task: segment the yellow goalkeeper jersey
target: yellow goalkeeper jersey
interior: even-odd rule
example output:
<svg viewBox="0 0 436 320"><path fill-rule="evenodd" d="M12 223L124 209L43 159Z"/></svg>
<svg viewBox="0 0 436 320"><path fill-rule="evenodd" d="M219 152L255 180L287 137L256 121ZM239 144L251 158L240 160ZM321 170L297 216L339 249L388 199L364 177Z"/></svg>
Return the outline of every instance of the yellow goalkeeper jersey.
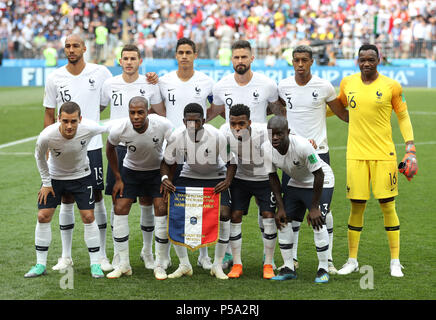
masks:
<svg viewBox="0 0 436 320"><path fill-rule="evenodd" d="M402 112L408 108L402 93L402 87L398 82L381 74L379 74L377 79L370 84L364 84L361 79L361 74L357 73L346 77L341 81L340 86L339 100L349 109L349 123L347 149L347 159L368 160L396 160L396 156L395 147L392 138L391 117L393 109L396 113Z"/></svg>

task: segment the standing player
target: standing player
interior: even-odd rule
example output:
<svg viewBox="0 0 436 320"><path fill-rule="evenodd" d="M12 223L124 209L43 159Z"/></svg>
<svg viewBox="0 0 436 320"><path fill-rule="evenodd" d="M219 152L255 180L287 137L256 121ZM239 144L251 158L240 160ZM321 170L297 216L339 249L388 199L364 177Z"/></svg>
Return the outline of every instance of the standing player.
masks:
<svg viewBox="0 0 436 320"><path fill-rule="evenodd" d="M66 37L64 51L68 61L66 65L55 70L49 75L45 87L45 92L43 104L45 108L44 127L55 123L55 109L66 102L71 101L75 102L82 107L82 116L96 122L100 121L100 91L105 80L111 77L109 70L103 66L85 62L83 55L87 49L83 40L77 33ZM96 135L88 145L88 154L93 182L93 191L95 198L95 216L100 232L101 266L105 272L113 269L106 256L106 232L107 218L102 191L104 187L103 182L102 139L101 135ZM73 264L71 257L72 238L74 225L74 199L70 194L64 194L62 201L59 217L62 243L62 257L58 259L58 264L53 267L54 270L64 269Z"/></svg>
<svg viewBox="0 0 436 320"><path fill-rule="evenodd" d="M329 209L334 187L334 176L330 166L321 159L307 139L296 135L291 135L286 118L275 116L268 121L268 129L271 130L269 142L263 144L266 170L269 174L269 179L271 187L275 196L278 209L276 215L276 222L279 229L279 245L285 265L281 268L278 276L271 278L275 280L286 280L296 278L292 256L292 247L293 233L291 221L295 220L302 221L308 209L307 219L308 224L312 225L314 233L314 241L319 262L315 279L315 283L327 283L329 279L328 271L328 255L329 239L324 217ZM281 169L290 176L287 188L288 195L284 200L281 195L280 181L277 174L277 168Z"/></svg>
<svg viewBox="0 0 436 320"><path fill-rule="evenodd" d="M213 79L201 72L194 70L194 61L198 55L195 44L192 40L185 38L180 38L177 43L175 57L178 64L178 69L167 74L159 79L159 87L164 103L164 113L171 122L174 128L180 127L184 127L183 118L183 114L185 106L193 102L197 103L203 107L204 114L208 114L211 109L206 107L211 99L212 90L214 83ZM203 247L199 249L199 255L197 264L205 269L209 270L212 266L207 247ZM179 166L176 172L176 178L180 171L182 166ZM159 110L155 110L160 114Z"/></svg>
<svg viewBox="0 0 436 320"><path fill-rule="evenodd" d="M232 151L237 157L237 171L230 188L232 201L232 213L231 222L230 245L232 249L233 259L233 266L228 276L230 278L239 278L242 274L241 246L242 242L241 227L243 214L248 211L251 198L254 196L259 206L262 217L264 232L263 238L265 251L265 257L263 269L263 278L269 279L275 276L272 265L277 236L277 230L274 217L275 209L275 201L269 183L268 175L264 169L262 156L260 152L262 144L269 139L266 124L262 123L252 123L250 119L250 110L248 106L241 104L237 104L230 107L229 118L229 123L222 125L220 129L226 137Z"/></svg>
<svg viewBox="0 0 436 320"><path fill-rule="evenodd" d="M351 210L348 222L348 237L349 259L338 274L347 274L358 270L357 254L360 236L363 226L363 216L367 201L370 197L370 185L375 198L379 200L380 207L384 217L384 224L388 239L391 257L390 268L390 274L394 277L403 277L402 267L399 260L400 232L400 226L395 207L395 198L398 194L398 177L395 146L392 139L391 116L393 109L397 116L401 133L406 144L406 154L402 162L405 166L399 171L406 175L407 179L411 180L418 170L414 141L413 130L400 83L377 72L377 67L380 61L377 47L373 45L362 45L358 52L358 63L361 72L344 78L341 82L340 87L339 99L344 107L348 106L350 115L347 148L347 196L351 201Z"/></svg>
<svg viewBox="0 0 436 320"><path fill-rule="evenodd" d="M58 122L47 127L42 131L37 140L35 155L39 172L42 180L42 185L38 195L38 219L35 231L35 243L37 263L24 277L29 278L46 274L46 268L48 249L51 242L51 220L57 207L61 201L61 197L66 193L72 193L77 204L84 226L84 238L87 245L91 263L91 273L93 278L100 278L104 276L99 263L100 257L100 243L98 227L94 215L94 206L95 200L92 185L91 172L87 155L87 147L92 137L108 131L106 127L102 127L91 121L81 123L82 118L80 108L75 102L65 102L60 108ZM46 156L48 151L50 155L47 162Z"/></svg>
<svg viewBox="0 0 436 320"><path fill-rule="evenodd" d="M119 62L123 70L122 74L110 78L105 81L101 93L101 109L104 109L110 103L110 120L125 118L129 117L129 101L136 96L141 96L147 99L150 103L150 107L155 110L161 111L163 108L163 103L160 94L159 87L148 83L145 77L140 77L139 72L139 68L142 62L139 49L134 45L125 45L121 52L121 57ZM143 236L143 245L140 256L143 261L147 269L154 269L154 260L152 251L152 247L154 226L154 217L152 201L152 197L139 197L141 215L140 220L140 225ZM106 179L105 195L112 195L112 189L115 182L115 178L109 164ZM116 146L116 150L118 158L118 167L121 168L127 149L124 141L120 141L120 145ZM117 253L114 245L114 259L113 264L117 265ZM112 203L111 218L113 222L114 206Z"/></svg>
<svg viewBox="0 0 436 320"><path fill-rule="evenodd" d="M224 135L217 129L211 125L205 124L204 111L202 106L196 103L191 103L184 108L184 119L185 127L178 127L169 138L161 168L162 184L166 193L175 191L175 185L189 187L213 187L215 193L221 193L219 239L215 247L215 257L210 273L219 279L229 279L222 269L222 263L229 240L230 224L230 194L228 189L236 172L236 164L230 163L230 152L227 148L227 141ZM178 278L184 275L192 275L193 271L188 256L186 247L173 244L180 263L176 271L168 275L168 278ZM173 173L178 163L183 163L183 168L178 178L173 180ZM165 271L161 268L158 273L165 277Z"/></svg>
<svg viewBox="0 0 436 320"><path fill-rule="evenodd" d="M115 178L112 195L115 206L113 224L114 247L119 255L120 260L113 272L107 274L107 278L118 278L123 274L132 275L129 259L129 246L128 242L129 234L128 216L132 204L137 198L146 196L152 199L156 217L166 216L166 208L160 190L161 183L160 166L163 156L163 144L172 131L172 125L167 119L155 114L148 115L148 100L140 95L129 100L129 118L123 119L111 129L107 142L106 154ZM119 160L117 155L116 148L123 141L128 149L120 168L118 165ZM156 241L156 247L159 251L160 243Z"/></svg>
<svg viewBox="0 0 436 320"><path fill-rule="evenodd" d="M315 75L311 75L311 67L313 63L312 50L309 46L302 45L297 47L293 51L293 67L295 71L295 75L284 79L279 82L278 88L280 99L286 106L287 119L292 132L298 135L314 141L317 153L323 161L330 165L330 158L327 138L326 121L326 105L343 120L348 122L348 112L341 105L339 101L336 97L336 92L331 83ZM330 210L325 217L327 229L329 234L329 273L334 274L337 272L333 264L332 250L333 246L333 217ZM298 238L300 226L302 221L293 220L292 225L294 233L293 250L293 257L295 265L298 266L297 258ZM287 184L289 180L289 176L283 171L282 182L282 189L285 199L287 196Z"/></svg>
<svg viewBox="0 0 436 320"><path fill-rule="evenodd" d="M213 104L210 109L209 118L211 119L220 114L229 122L229 111L232 106L236 104L246 104L250 109L251 117L251 122L267 123L268 108L276 115L283 114L284 109L279 100L276 83L262 74L251 70L251 65L255 58L252 52L251 46L249 42L245 40L238 40L232 46L232 64L235 72L223 77L221 80L216 83L213 89ZM262 214L259 209L258 214L258 222L263 237L264 235L264 230ZM232 257L227 255L225 261L227 262Z"/></svg>

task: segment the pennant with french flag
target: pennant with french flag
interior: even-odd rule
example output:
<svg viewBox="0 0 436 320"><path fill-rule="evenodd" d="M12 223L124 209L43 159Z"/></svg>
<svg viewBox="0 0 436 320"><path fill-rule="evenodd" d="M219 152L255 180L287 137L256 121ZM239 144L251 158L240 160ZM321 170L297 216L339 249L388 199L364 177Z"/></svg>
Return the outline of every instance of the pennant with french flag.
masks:
<svg viewBox="0 0 436 320"><path fill-rule="evenodd" d="M176 187L176 191L170 194L170 198L168 202L168 235L170 240L176 244L185 246L191 250L194 251L201 247L211 246L217 242L219 234L220 198L220 194L214 194L214 188L188 187Z"/></svg>

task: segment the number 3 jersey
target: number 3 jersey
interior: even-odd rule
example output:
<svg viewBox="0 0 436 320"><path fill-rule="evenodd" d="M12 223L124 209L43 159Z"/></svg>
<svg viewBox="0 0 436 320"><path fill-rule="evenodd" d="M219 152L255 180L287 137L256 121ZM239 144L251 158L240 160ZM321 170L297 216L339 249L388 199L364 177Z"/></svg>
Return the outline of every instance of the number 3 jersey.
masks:
<svg viewBox="0 0 436 320"><path fill-rule="evenodd" d="M50 73L46 81L43 105L47 108L60 108L63 103L68 101L72 101L78 104L81 109L81 113L82 117L98 122L100 121L100 97L101 91L104 81L112 76L109 70L104 66L91 63L86 63L85 67L79 75L74 75L69 72L65 66L59 68ZM93 138L88 147L88 150L95 150L103 147L102 139L100 135Z"/></svg>
<svg viewBox="0 0 436 320"><path fill-rule="evenodd" d="M166 74L159 79L159 86L162 98L163 98L166 110L166 117L173 124L174 128L184 126L183 119L183 112L186 105L190 103L197 103L203 107L205 117L206 117L207 107L207 100L209 96L211 96L214 83L213 79L203 73L198 71L194 71L194 75L187 81L181 81L177 75L177 71L173 71Z"/></svg>
<svg viewBox="0 0 436 320"><path fill-rule="evenodd" d="M162 101L160 94L159 87L148 83L145 77L140 75L137 80L131 83L125 82L121 74L108 79L104 82L101 94L101 105L106 106L110 103L110 118L111 120L129 117L129 107L128 105L131 98L138 96L142 96L148 100L149 105L157 104Z"/></svg>
<svg viewBox="0 0 436 320"><path fill-rule="evenodd" d="M87 156L87 147L93 137L109 130L109 126L101 126L95 122L87 119L82 118L82 122L78 126L77 131L74 137L70 139L64 138L60 131L60 122L58 122L46 127L40 134L37 140L35 151L35 155L37 166L41 176L43 186L51 186L51 179L60 180L74 180L82 178L91 174L89 164L89 160ZM48 162L46 159L47 150L50 151Z"/></svg>
<svg viewBox="0 0 436 320"><path fill-rule="evenodd" d="M326 103L336 99L336 92L331 83L313 74L311 79L306 85L301 86L296 83L294 76L281 80L278 86L279 95L286 104L287 117L288 123L292 133L310 139L314 139L317 145L317 153L328 153L328 145L326 125Z"/></svg>

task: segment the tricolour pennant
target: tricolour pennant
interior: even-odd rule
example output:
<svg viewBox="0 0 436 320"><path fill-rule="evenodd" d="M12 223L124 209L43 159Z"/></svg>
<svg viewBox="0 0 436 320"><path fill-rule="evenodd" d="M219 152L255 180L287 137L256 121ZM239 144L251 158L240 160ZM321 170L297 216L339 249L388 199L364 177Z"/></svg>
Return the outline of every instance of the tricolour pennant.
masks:
<svg viewBox="0 0 436 320"><path fill-rule="evenodd" d="M176 244L185 246L191 250L194 251L201 247L211 246L217 242L219 234L220 198L220 194L214 194L214 188L186 187L176 187L176 192L170 194L170 198L168 204L168 235L170 240Z"/></svg>

